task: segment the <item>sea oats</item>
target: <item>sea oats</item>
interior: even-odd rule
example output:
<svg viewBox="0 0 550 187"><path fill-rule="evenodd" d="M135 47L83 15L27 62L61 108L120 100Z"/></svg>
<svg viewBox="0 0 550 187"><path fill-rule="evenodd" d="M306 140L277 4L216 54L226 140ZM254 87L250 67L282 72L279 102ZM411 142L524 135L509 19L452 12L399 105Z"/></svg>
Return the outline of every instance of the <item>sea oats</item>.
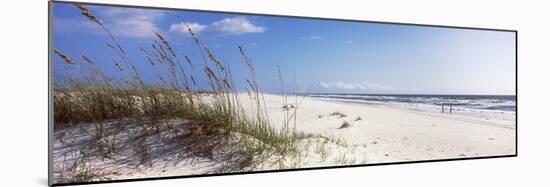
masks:
<svg viewBox="0 0 550 187"><path fill-rule="evenodd" d="M115 51L118 51L117 47L116 47L112 44L108 42L104 42L106 43L104 44Z"/></svg>
<svg viewBox="0 0 550 187"><path fill-rule="evenodd" d="M154 32L154 33L164 45L166 47L173 57L176 57L176 53L175 52L171 46L168 42L160 33L156 32Z"/></svg>
<svg viewBox="0 0 550 187"><path fill-rule="evenodd" d="M124 68L114 59L112 60L115 65L120 71L124 71Z"/></svg>
<svg viewBox="0 0 550 187"><path fill-rule="evenodd" d="M167 54L163 45L156 40L155 39L155 44L157 44L152 46L158 51L158 52L161 58L165 60L169 63L171 67L175 67L175 64L173 60Z"/></svg>
<svg viewBox="0 0 550 187"><path fill-rule="evenodd" d="M94 62L87 56L83 54L81 56L83 60L90 64L94 64Z"/></svg>
<svg viewBox="0 0 550 187"><path fill-rule="evenodd" d="M190 26L185 22L183 22L183 23L187 29L195 43L200 46L200 43L194 32L192 30Z"/></svg>
<svg viewBox="0 0 550 187"><path fill-rule="evenodd" d="M197 86L197 83L194 77L192 76L190 76L190 77L192 81L194 86Z"/></svg>
<svg viewBox="0 0 550 187"><path fill-rule="evenodd" d="M245 51L243 47L239 45L238 44L238 48L239 50L241 55L245 58L245 62L252 74L255 74L255 70L251 62L251 59L247 56Z"/></svg>
<svg viewBox="0 0 550 187"><path fill-rule="evenodd" d="M217 81L215 82L219 82L218 78L216 77L214 73L209 67L205 67L205 71L208 77L215 78L213 79Z"/></svg>
<svg viewBox="0 0 550 187"><path fill-rule="evenodd" d="M71 58L67 55L60 51L61 50L54 49L54 53L58 55L61 58L68 64L72 65L75 64Z"/></svg>
<svg viewBox="0 0 550 187"><path fill-rule="evenodd" d="M96 136L92 145L100 149L110 142L111 128L103 128L103 125L112 125L123 128L126 122L132 123L131 130L144 138L158 138L162 143L166 140L172 141L171 136L156 136L152 130L159 134L167 130L176 129L171 125L162 125L167 121L183 119L192 123L186 123L190 131L176 132L174 141L192 142L198 146L178 146L176 152L187 152L191 159L208 157L225 159L227 167L252 168L264 158L270 157L283 158L287 155L298 155L299 151L295 143L299 134L291 134L279 131L270 125L267 114L265 100L259 94L261 92L253 71L251 79L246 82L251 86L244 88L257 105L252 112L257 119L250 119L247 112L241 105L229 68L214 55L214 51L202 46L199 40L190 27L186 26L198 48L205 66L204 71L210 80L205 85L211 84L213 88L202 90L199 86L201 82L194 69L191 76L186 76L183 70L184 64L176 56L176 52L167 39L158 32L152 47L139 48L148 62L155 67L135 66L129 56L135 53L126 53L104 24L85 7L79 4L75 4L81 14L95 25L100 25L111 39L105 45L116 53L112 60L113 65L107 63L107 67L100 67L99 61L94 62L89 56L80 55L83 61L97 65L97 72L103 72L106 77L93 77L96 69L86 68L65 68L74 72L68 72L66 81L75 83L54 87L54 118L57 131L60 123L86 122L95 126L95 131L85 132ZM65 64L75 64L71 58L58 50L54 50L55 55L60 57L53 59ZM152 162L148 152L155 149L145 148L129 152L140 152L145 154L140 162ZM250 69L254 70L250 58L240 49ZM184 86L188 93L182 93L178 81L182 79L186 81ZM194 65L185 53L180 53L192 69ZM196 89L191 90L187 81L189 77ZM148 140L142 139L137 141L143 148ZM108 156L126 156L123 154L110 152ZM202 96L213 97L211 101L202 101ZM176 68L182 69L182 75L175 75ZM143 128L134 128L134 119ZM257 149L249 150L250 145L259 145ZM65 91L71 95L61 97ZM102 151L98 151L98 156L104 156ZM153 71L148 71L142 68L153 69ZM265 106L260 105L262 98ZM243 138L240 134L251 138ZM135 149L131 145L127 149ZM152 73L159 73L158 77ZM240 160L246 158L245 163ZM99 82L100 78L106 81ZM211 66L210 61L216 66Z"/></svg>
<svg viewBox="0 0 550 187"><path fill-rule="evenodd" d="M141 47L138 49L144 53L146 58L150 64L154 66L155 65L152 59L151 58L152 54L148 51L145 49Z"/></svg>
<svg viewBox="0 0 550 187"><path fill-rule="evenodd" d="M231 85L227 79L223 79L223 82L227 88L231 88Z"/></svg>
<svg viewBox="0 0 550 187"><path fill-rule="evenodd" d="M152 59L148 56L146 56L146 58L150 64L154 66L155 65Z"/></svg>
<svg viewBox="0 0 550 187"><path fill-rule="evenodd" d="M221 62L217 60L211 51L206 47L204 47L204 49L208 55L209 59L219 67L220 71L223 72L224 72L225 68L224 67L221 63Z"/></svg>
<svg viewBox="0 0 550 187"><path fill-rule="evenodd" d="M256 89L253 83L248 79L246 81L250 87L251 89L255 91Z"/></svg>
<svg viewBox="0 0 550 187"><path fill-rule="evenodd" d="M191 68L194 68L194 66L190 58L186 55L184 55L184 59L185 58L187 63L189 64Z"/></svg>
<svg viewBox="0 0 550 187"><path fill-rule="evenodd" d="M100 25L104 25L89 11L90 10L80 4L76 3L74 5L80 10L81 14L88 18L90 20Z"/></svg>
<svg viewBox="0 0 550 187"><path fill-rule="evenodd" d="M161 76L158 76L159 80L164 84L166 84L164 85L168 84L166 80Z"/></svg>
<svg viewBox="0 0 550 187"><path fill-rule="evenodd" d="M157 52L152 54L156 57L155 58L159 63L160 64L162 65L163 63L164 57L163 59L162 51L161 53L160 49L158 49L156 44L153 44L151 45L153 49L156 49L154 50Z"/></svg>
<svg viewBox="0 0 550 187"><path fill-rule="evenodd" d="M279 64L276 65L278 73L278 77L282 82L283 80L283 78L281 69Z"/></svg>
<svg viewBox="0 0 550 187"><path fill-rule="evenodd" d="M251 94L248 88L245 87L245 89L247 93L248 96L251 97Z"/></svg>

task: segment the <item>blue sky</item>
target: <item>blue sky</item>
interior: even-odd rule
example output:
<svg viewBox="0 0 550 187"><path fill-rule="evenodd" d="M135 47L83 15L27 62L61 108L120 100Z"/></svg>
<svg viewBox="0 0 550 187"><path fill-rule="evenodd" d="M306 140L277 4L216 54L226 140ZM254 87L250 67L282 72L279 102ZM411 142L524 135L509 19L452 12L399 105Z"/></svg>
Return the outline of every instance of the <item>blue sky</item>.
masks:
<svg viewBox="0 0 550 187"><path fill-rule="evenodd" d="M159 72L152 69L140 51L138 47L150 47L154 39L153 31L161 33L171 42L177 52L189 55L197 65L202 63L199 52L181 23L185 21L189 24L203 42L212 48L218 59L228 65L239 87L244 88L246 79L249 74L237 48L237 44L244 46L256 67L258 78L262 88L266 92L277 93L281 88L276 67L279 63L288 86L296 79L301 92L313 84L312 92L364 93L419 94L502 94L513 95L515 91L515 33L509 32L489 31L351 22L230 14L109 7L87 6L113 33L135 63L140 73L146 75L146 79L153 81ZM117 55L104 44L109 40L107 35L98 27L82 16L73 5L56 3L54 7L54 47L77 59L80 54L91 56L108 74L116 75L112 60ZM58 64L54 64L54 74L63 75L63 68Z"/></svg>

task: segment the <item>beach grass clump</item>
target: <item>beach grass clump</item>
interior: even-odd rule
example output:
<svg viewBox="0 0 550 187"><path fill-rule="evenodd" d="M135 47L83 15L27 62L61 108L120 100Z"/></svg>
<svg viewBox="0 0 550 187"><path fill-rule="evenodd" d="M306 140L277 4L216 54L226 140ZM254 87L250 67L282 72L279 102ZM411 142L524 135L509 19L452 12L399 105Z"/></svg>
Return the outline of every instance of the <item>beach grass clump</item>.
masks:
<svg viewBox="0 0 550 187"><path fill-rule="evenodd" d="M57 168L54 170L54 174L58 183L68 183L76 181L80 181L85 182L83 181L105 180L109 180L105 173L103 173L93 166L90 162L90 154L87 149L84 149L79 152L81 153L80 157L69 162L61 164L61 168Z"/></svg>
<svg viewBox="0 0 550 187"><path fill-rule="evenodd" d="M336 111L337 112L330 113L329 116L337 116L339 118L343 118L347 117L347 115L343 113Z"/></svg>
<svg viewBox="0 0 550 187"><path fill-rule="evenodd" d="M307 135L296 131L296 113L298 106L292 108L292 111L285 111L285 127L281 130L273 128L269 122L264 98L257 80L253 63L242 46L236 46L250 72L250 78L246 79L248 85L246 89L251 99L255 111L251 113L245 112L229 68L219 60L209 48L201 43L190 27L188 27L194 42L203 57L202 66L196 64L186 55L175 51L170 42L161 33L152 31L157 36L150 48L140 48L147 63L159 73L157 82L146 79L136 67L133 59L138 57L130 57L105 25L92 12L82 5L76 4L77 9L93 23L98 25L110 36L105 46L113 51L116 56L110 64L116 75L109 74L88 56L82 55L82 59L72 58L59 49L54 49L55 55L60 59L65 71L62 76L56 77L53 97L55 130L61 130L77 124L88 123L95 126L94 144L103 144L107 148L118 147L106 139L109 129L104 125L111 121L140 121L143 131L160 134L162 130L171 129L164 121L174 119L181 119L189 122L184 124L187 130L182 135L189 143L186 154L194 154L192 156L224 162L231 171L238 171L255 169L254 165L260 163L268 157L277 157L279 161L290 155L296 155L299 151L295 143ZM78 182L89 181L87 177L74 178ZM204 76L207 81L201 84L199 76ZM290 130L290 123L294 118L294 128ZM116 154L116 151L101 151L110 154ZM286 93L283 104L288 104ZM208 84L208 88L198 86Z"/></svg>
<svg viewBox="0 0 550 187"><path fill-rule="evenodd" d="M340 165L351 165L356 164L357 161L356 161L355 157L348 155L348 153L344 153L334 158L334 162L339 164Z"/></svg>
<svg viewBox="0 0 550 187"><path fill-rule="evenodd" d="M348 128L352 125L346 121L345 121L340 125L341 126L337 128L340 129Z"/></svg>

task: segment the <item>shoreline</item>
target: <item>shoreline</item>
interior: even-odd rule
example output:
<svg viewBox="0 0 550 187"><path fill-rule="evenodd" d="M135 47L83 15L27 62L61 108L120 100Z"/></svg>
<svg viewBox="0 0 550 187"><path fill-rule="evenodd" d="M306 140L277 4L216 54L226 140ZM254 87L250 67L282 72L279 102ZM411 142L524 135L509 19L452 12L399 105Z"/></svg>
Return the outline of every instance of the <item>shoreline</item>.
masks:
<svg viewBox="0 0 550 187"><path fill-rule="evenodd" d="M384 107L399 109L402 109L414 112L419 112L424 113L430 115L455 116L461 116L467 118L472 118L495 119L502 120L502 123L508 125L499 125L502 127L511 128L515 128L516 115L516 111L500 110L478 109L468 108L459 106L453 107L452 115L449 111L448 104L444 111L446 112L441 112L440 105L433 104L417 103L409 103L391 102L377 101L355 100L341 99L337 98L321 97L309 97L312 99L322 101L333 102L337 103L361 106Z"/></svg>

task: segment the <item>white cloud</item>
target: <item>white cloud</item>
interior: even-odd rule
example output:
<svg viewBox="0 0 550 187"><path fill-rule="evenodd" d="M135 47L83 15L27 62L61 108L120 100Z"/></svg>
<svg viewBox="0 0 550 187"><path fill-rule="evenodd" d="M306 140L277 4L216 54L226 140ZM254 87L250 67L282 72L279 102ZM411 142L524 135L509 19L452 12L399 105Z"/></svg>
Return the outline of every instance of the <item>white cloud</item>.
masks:
<svg viewBox="0 0 550 187"><path fill-rule="evenodd" d="M153 31L161 31L157 25L156 22L163 19L164 15L161 11L155 10L138 9L128 8L122 8L118 7L114 8L98 7L90 7L90 11L97 16L98 19L110 30L113 35L120 37L127 37L144 38L153 37L154 35ZM56 17L54 23L59 30L65 32L79 32L99 34L106 34L99 26L89 21L83 17L68 18Z"/></svg>
<svg viewBox="0 0 550 187"><path fill-rule="evenodd" d="M162 32L157 23L165 17L165 13L158 10L111 7L89 7L90 11L117 37L127 37L142 38L155 37L154 32ZM266 28L256 25L246 18L242 16L226 18L205 25L198 23L187 23L196 34L206 32L210 32L218 34L234 35L248 33L254 33L265 32ZM71 18L55 17L54 22L57 31L68 32L75 32L101 34L106 34L99 26L89 21L82 16ZM186 26L181 22L170 25L168 29L171 32L181 33L186 35L189 34Z"/></svg>
<svg viewBox="0 0 550 187"><path fill-rule="evenodd" d="M161 31L156 24L156 22L162 19L164 15L161 11L155 10L124 8L116 7L118 8L104 8L98 9L97 13L98 13L100 18L103 18L105 24L111 31L115 36L145 38L154 36L153 31Z"/></svg>
<svg viewBox="0 0 550 187"><path fill-rule="evenodd" d="M393 90L393 88L389 86L382 85L377 83L363 82L345 82L337 81L335 82L320 82L319 84L322 88L329 89L334 89L355 90L363 90L363 91L367 90L371 91L375 90L378 91L382 91Z"/></svg>
<svg viewBox="0 0 550 187"><path fill-rule="evenodd" d="M181 33L188 34L188 29L186 25L185 27L185 23L181 22L179 23L170 25L169 31L172 32L177 32ZM208 27L205 25L203 25L199 23L187 23L187 24L191 30L195 33L199 33L206 29Z"/></svg>
<svg viewBox="0 0 550 187"><path fill-rule="evenodd" d="M244 17L235 17L231 18L226 18L222 20L214 22L209 26L214 30L220 31L224 33L230 34L234 34L251 33L264 32L265 28L258 26L255 25L248 20Z"/></svg>
<svg viewBox="0 0 550 187"><path fill-rule="evenodd" d="M313 35L309 35L304 37L303 38L303 39L310 40L318 40L323 38L321 36Z"/></svg>
<svg viewBox="0 0 550 187"><path fill-rule="evenodd" d="M233 35L249 33L256 33L263 32L266 30L264 27L258 26L254 24L245 17L240 16L240 17L225 18L221 20L213 22L207 25L203 25L198 23L189 23L188 25L190 26L194 33L199 34L197 33L207 32L219 34L224 34ZM170 32L176 32L184 34L188 34L188 31L183 22L178 23L170 25Z"/></svg>

